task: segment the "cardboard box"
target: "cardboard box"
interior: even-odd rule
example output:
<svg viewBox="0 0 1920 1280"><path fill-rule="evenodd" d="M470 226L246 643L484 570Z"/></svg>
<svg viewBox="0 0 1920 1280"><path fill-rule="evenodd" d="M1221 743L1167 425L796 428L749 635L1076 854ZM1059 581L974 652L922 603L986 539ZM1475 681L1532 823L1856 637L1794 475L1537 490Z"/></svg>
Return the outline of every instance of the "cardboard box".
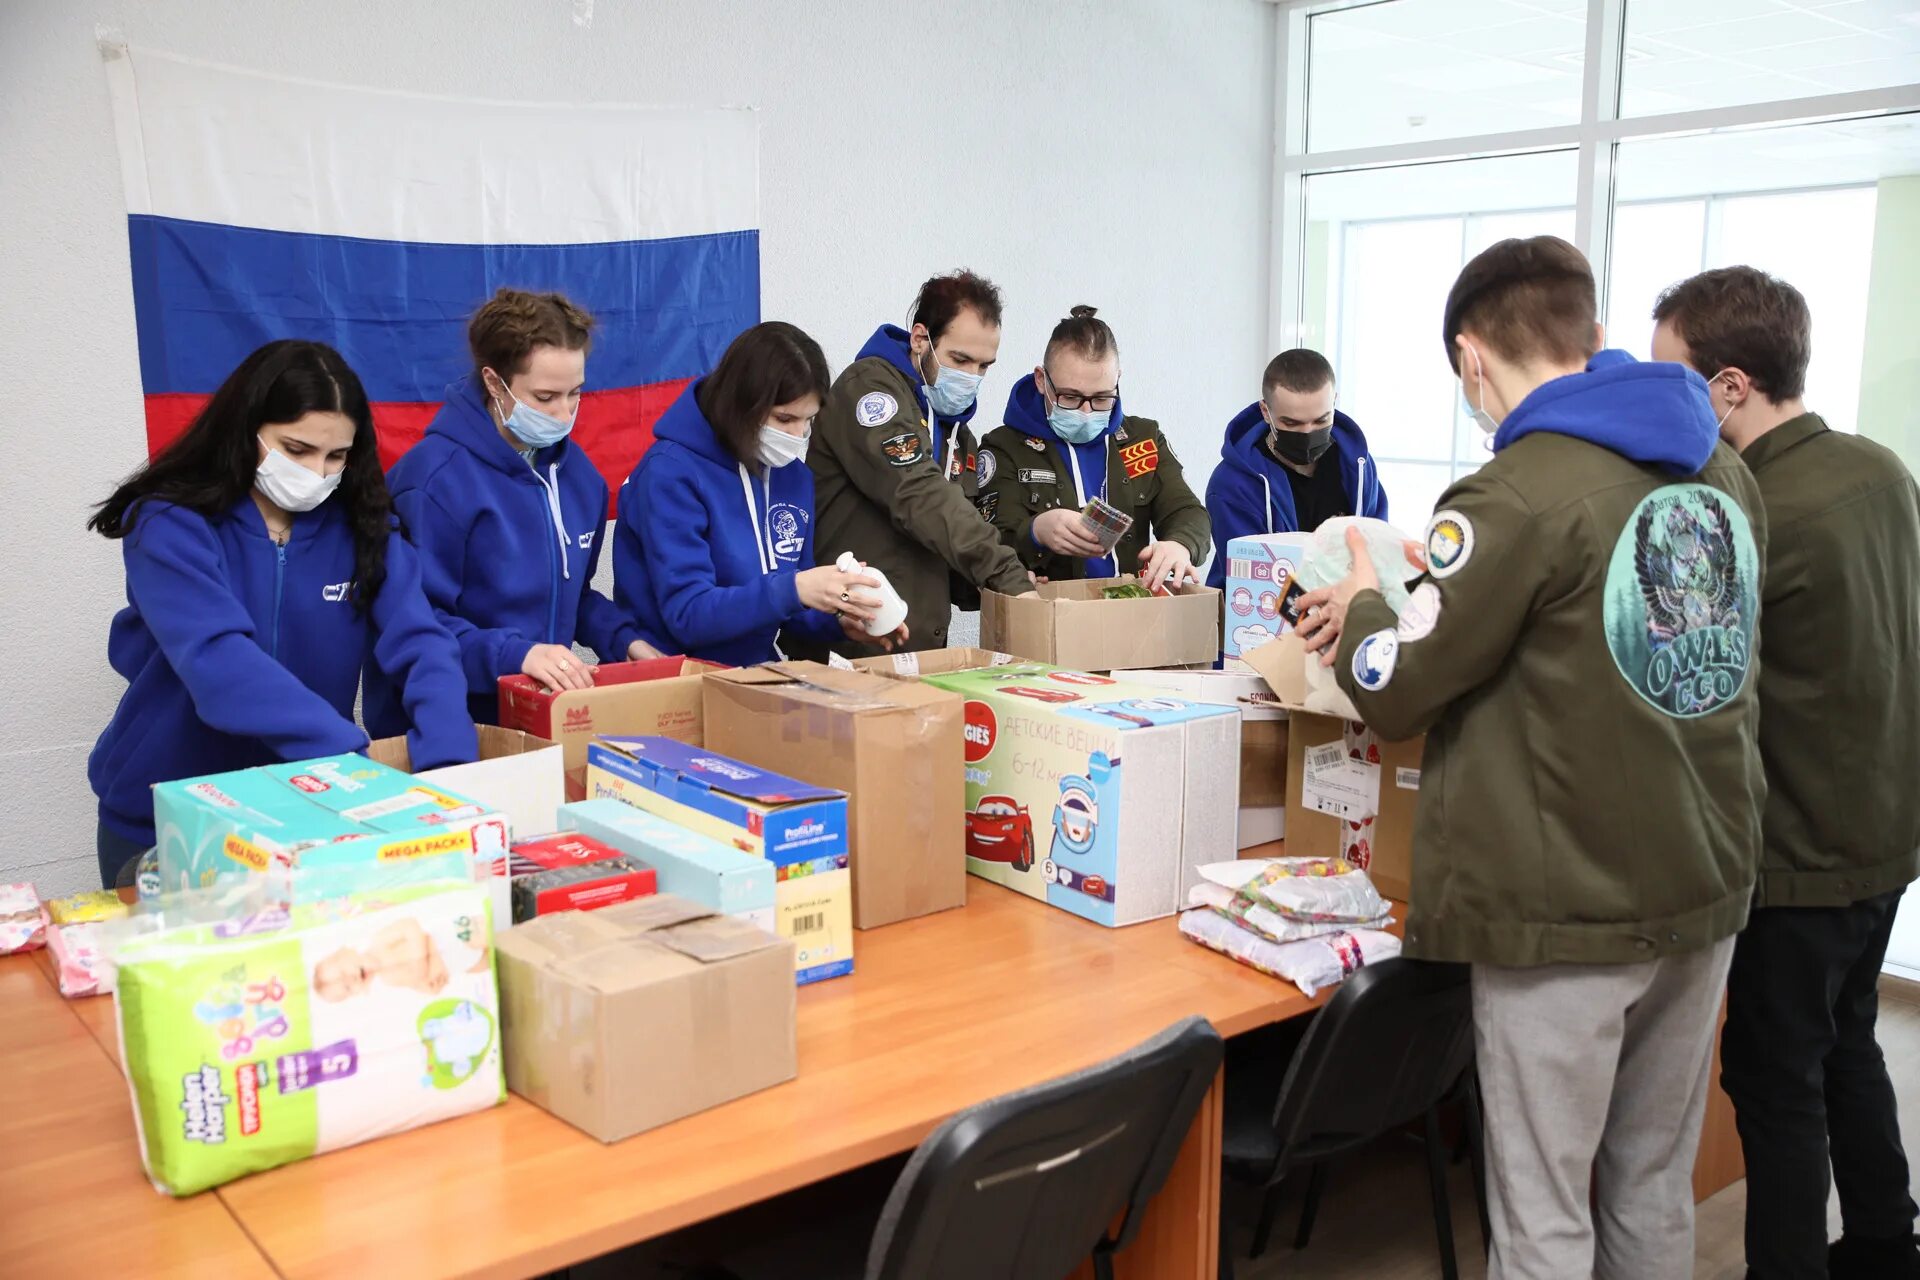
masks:
<svg viewBox="0 0 1920 1280"><path fill-rule="evenodd" d="M586 750L594 738L605 735L645 735L667 737L697 745L702 742L700 677L706 672L726 669L718 664L678 656L650 660L604 664L594 669L593 689L561 692L548 690L525 674L500 678L500 726L524 731L559 744L563 750L567 801L585 799Z"/></svg>
<svg viewBox="0 0 1920 1280"><path fill-rule="evenodd" d="M1223 596L1222 653L1227 660L1242 660L1245 652L1268 642L1288 630L1288 624L1278 616L1279 595L1289 577L1299 570L1314 539L1308 531L1230 538L1227 547L1227 567Z"/></svg>
<svg viewBox="0 0 1920 1280"><path fill-rule="evenodd" d="M1130 575L1118 579L1065 581L1039 584L1037 598L1023 598L982 591L981 646L1028 660L1088 671L1191 665L1211 666L1220 654L1221 591L1190 584L1169 595L1146 598L1105 599L1102 589L1138 579Z"/></svg>
<svg viewBox="0 0 1920 1280"><path fill-rule="evenodd" d="M1006 653L978 647L960 647L893 654L854 660L849 664L852 669L880 675L898 680L915 681L927 676L1013 664L1023 660Z"/></svg>
<svg viewBox="0 0 1920 1280"><path fill-rule="evenodd" d="M296 902L347 892L363 883L385 886L445 878L472 879L475 865L504 859L511 835L507 817L478 802L354 753L162 783L154 788L158 867L163 890L190 889L279 869L329 874L293 877Z"/></svg>
<svg viewBox="0 0 1920 1280"><path fill-rule="evenodd" d="M966 868L964 840L963 700L956 694L919 683L799 661L713 674L705 682L704 717L708 747L808 782L849 792L849 850L855 927L867 929L964 905Z"/></svg>
<svg viewBox="0 0 1920 1280"><path fill-rule="evenodd" d="M589 747L588 787L591 797L616 799L768 861L775 869L776 933L796 942L797 979L804 984L852 973L854 949L846 792L811 785L720 754L661 737L604 738Z"/></svg>
<svg viewBox="0 0 1920 1280"><path fill-rule="evenodd" d="M554 743L522 731L479 724L477 761L413 773L407 740L403 737L375 740L367 748L367 758L431 784L468 797L508 817L510 834L519 837L555 830L557 809L565 797L561 749ZM496 929L507 929L516 919L512 905L507 848L501 847L484 868Z"/></svg>
<svg viewBox="0 0 1920 1280"><path fill-rule="evenodd" d="M769 932L776 932L776 871L767 860L726 845L616 799L603 798L564 805L559 815L563 827L589 836L655 868L657 892L688 898L716 912L737 916Z"/></svg>
<svg viewBox="0 0 1920 1280"><path fill-rule="evenodd" d="M513 921L517 923L559 911L600 909L657 892L657 874L654 868L588 836L576 833L562 833L514 845L510 866Z"/></svg>
<svg viewBox="0 0 1920 1280"><path fill-rule="evenodd" d="M603 1142L614 1142L794 1078L798 1071L792 945L746 923L665 894L588 913L567 912L534 920L498 940L498 962L506 1078L512 1091Z"/></svg>
<svg viewBox="0 0 1920 1280"><path fill-rule="evenodd" d="M1234 708L1193 703L1160 690L1045 664L1015 662L921 677L966 698L967 852L970 872L1104 925L1124 925L1171 914L1181 908L1198 864L1234 858L1240 721Z"/></svg>
<svg viewBox="0 0 1920 1280"><path fill-rule="evenodd" d="M1286 794L1289 731L1288 714L1262 678L1251 672L1174 670L1114 671L1114 678L1165 689L1196 701L1235 706L1242 716L1239 782L1240 808L1238 848L1245 849L1284 837L1284 809Z"/></svg>
<svg viewBox="0 0 1920 1280"><path fill-rule="evenodd" d="M1382 740L1356 718L1303 709L1309 695L1306 662L1319 660L1289 633L1247 657L1289 712L1287 853L1291 856L1323 857L1342 856L1366 870L1382 894L1404 902L1411 896L1412 847L1425 736L1394 744Z"/></svg>

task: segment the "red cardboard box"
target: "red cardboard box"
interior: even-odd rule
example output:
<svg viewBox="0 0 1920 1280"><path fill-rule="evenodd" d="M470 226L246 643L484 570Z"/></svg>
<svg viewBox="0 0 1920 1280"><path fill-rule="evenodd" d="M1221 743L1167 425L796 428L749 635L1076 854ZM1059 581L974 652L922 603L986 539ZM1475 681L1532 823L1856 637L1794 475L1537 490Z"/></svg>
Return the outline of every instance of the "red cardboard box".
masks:
<svg viewBox="0 0 1920 1280"><path fill-rule="evenodd" d="M681 656L603 665L595 669L593 689L553 692L526 675L503 676L498 683L501 727L521 730L562 746L567 801L584 800L587 746L598 736L663 736L694 745L704 745L701 680L706 672L726 669L721 665Z"/></svg>
<svg viewBox="0 0 1920 1280"><path fill-rule="evenodd" d="M560 911L595 909L657 893L656 870L594 839L575 833L563 833L513 846L511 864L514 923Z"/></svg>

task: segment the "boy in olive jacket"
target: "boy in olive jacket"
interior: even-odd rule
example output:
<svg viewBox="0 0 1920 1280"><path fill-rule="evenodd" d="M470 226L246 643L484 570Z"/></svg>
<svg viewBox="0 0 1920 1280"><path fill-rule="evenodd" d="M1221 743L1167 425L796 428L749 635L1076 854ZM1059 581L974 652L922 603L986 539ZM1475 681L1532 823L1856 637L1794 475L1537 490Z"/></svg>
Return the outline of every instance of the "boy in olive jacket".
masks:
<svg viewBox="0 0 1920 1280"><path fill-rule="evenodd" d="M1426 570L1401 618L1386 605L1366 556L1343 584L1303 597L1307 645L1324 650L1365 721L1390 740L1428 732L1416 823L1408 955L1472 964L1478 1072L1485 1095L1494 1280L1683 1280L1693 1269L1691 1175L1708 1091L1712 1038L1735 935L1745 922L1757 866L1763 786L1754 675L1766 519L1751 474L1717 437L1703 382L1691 371L1601 350L1593 280L1584 258L1564 240L1504 240L1467 264L1448 297L1443 336L1472 413L1493 435L1494 458L1446 492L1426 532Z"/></svg>
<svg viewBox="0 0 1920 1280"><path fill-rule="evenodd" d="M1920 1276L1909 1175L1892 1086L1875 1034L1879 978L1899 902L1920 869L1920 506L1913 477L1893 452L1871 441L1831 430L1801 402L1812 328L1806 301L1794 287L1748 266L1706 272L1669 289L1655 305L1654 355L1684 362L1706 377L1723 438L1738 450L1756 477L1770 528L1763 598L1760 742L1769 784L1756 906L1735 949L1722 1051L1723 1084L1734 1103L1747 1166L1746 1253L1750 1277L1898 1278ZM1845 1234L1829 1251L1826 1213L1832 1184L1838 1187Z"/></svg>
<svg viewBox="0 0 1920 1280"><path fill-rule="evenodd" d="M1028 569L1049 580L1108 578L1133 571L1148 583L1189 578L1211 543L1211 523L1205 506L1193 492L1157 421L1125 415L1120 404L1117 339L1091 306L1078 306L1052 330L1041 365L1012 388L1002 426L986 434L978 460L979 510ZM1086 532L1080 513L1096 497L1131 518L1131 525L1108 552Z"/></svg>

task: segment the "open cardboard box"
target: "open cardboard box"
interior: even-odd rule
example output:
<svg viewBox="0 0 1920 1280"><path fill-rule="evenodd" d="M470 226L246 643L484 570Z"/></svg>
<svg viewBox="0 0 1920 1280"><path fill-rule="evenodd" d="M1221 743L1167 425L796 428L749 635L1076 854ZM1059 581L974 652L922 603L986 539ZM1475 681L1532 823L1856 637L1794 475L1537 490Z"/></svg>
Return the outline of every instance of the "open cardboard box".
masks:
<svg viewBox="0 0 1920 1280"><path fill-rule="evenodd" d="M1139 584L1137 577L1040 583L1037 598L1014 597L983 590L980 630L981 646L1026 659L1084 671L1212 665L1220 654L1222 592L1202 585L1185 584L1170 594L1145 598L1106 599L1102 590L1125 583Z"/></svg>
<svg viewBox="0 0 1920 1280"><path fill-rule="evenodd" d="M503 676L499 681L500 725L521 730L559 744L563 753L567 802L584 799L587 747L598 735L668 737L697 746L703 742L700 680L706 672L726 669L719 664L682 657L601 664L593 672L593 689L554 692L526 675Z"/></svg>
<svg viewBox="0 0 1920 1280"><path fill-rule="evenodd" d="M1306 663L1320 661L1290 632L1243 655L1289 711L1286 798L1286 840L1288 856L1323 857L1343 856L1366 870L1382 894L1404 902L1411 898L1412 843L1425 736L1398 743L1384 742L1353 715L1307 708L1310 700L1321 706L1328 700L1310 690Z"/></svg>
<svg viewBox="0 0 1920 1280"><path fill-rule="evenodd" d="M789 662L716 673L703 682L706 747L813 784L848 791L854 926L867 929L965 905L963 699L915 680L889 679L873 672L840 670L812 662Z"/></svg>

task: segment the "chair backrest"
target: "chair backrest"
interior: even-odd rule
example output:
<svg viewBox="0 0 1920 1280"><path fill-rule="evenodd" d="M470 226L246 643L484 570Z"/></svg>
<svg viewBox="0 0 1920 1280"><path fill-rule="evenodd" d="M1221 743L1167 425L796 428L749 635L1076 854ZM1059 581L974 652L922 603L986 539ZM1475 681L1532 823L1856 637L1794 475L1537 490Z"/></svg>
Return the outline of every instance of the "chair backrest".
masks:
<svg viewBox="0 0 1920 1280"><path fill-rule="evenodd" d="M1274 1120L1281 1162L1303 1149L1324 1148L1347 1138L1360 1141L1423 1115L1457 1086L1473 1055L1473 1021L1469 966L1397 958L1364 967L1349 977L1313 1023L1296 1050L1278 1097Z"/></svg>
<svg viewBox="0 0 1920 1280"><path fill-rule="evenodd" d="M1178 1150L1223 1059L1223 1041L1204 1018L1187 1019L1118 1058L1062 1078L984 1102L952 1117L921 1144L895 1183L872 1242L866 1274L869 1280L958 1280L989 1276L1011 1280L1060 1280L1102 1245L1124 1245L1137 1228L1140 1209L1164 1184ZM1111 1237L1108 1229L1125 1214L1121 1228Z"/></svg>

